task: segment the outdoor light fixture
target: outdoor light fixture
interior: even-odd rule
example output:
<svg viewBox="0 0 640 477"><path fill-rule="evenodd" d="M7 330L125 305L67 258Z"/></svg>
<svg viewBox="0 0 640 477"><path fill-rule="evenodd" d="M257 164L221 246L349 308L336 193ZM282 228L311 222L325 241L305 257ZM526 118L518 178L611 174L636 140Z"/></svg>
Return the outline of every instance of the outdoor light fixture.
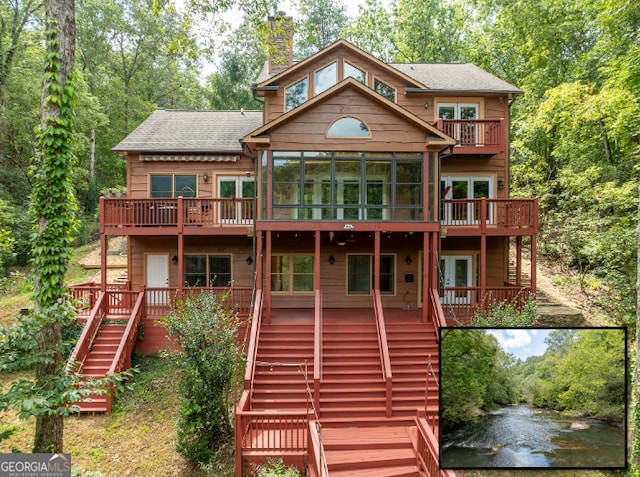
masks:
<svg viewBox="0 0 640 477"><path fill-rule="evenodd" d="M339 236L337 242L339 246L345 246L346 244L346 237L344 236Z"/></svg>
<svg viewBox="0 0 640 477"><path fill-rule="evenodd" d="M176 255L174 255L171 260L174 264L177 264L178 262L178 256Z"/></svg>
<svg viewBox="0 0 640 477"><path fill-rule="evenodd" d="M503 190L504 188L504 181L500 180L498 180L498 190Z"/></svg>
<svg viewBox="0 0 640 477"><path fill-rule="evenodd" d="M253 258L250 256L249 255L246 259L246 261L248 265L252 265L253 261Z"/></svg>
<svg viewBox="0 0 640 477"><path fill-rule="evenodd" d="M408 265L412 263L412 260L410 256L408 254L405 258L405 263Z"/></svg>
<svg viewBox="0 0 640 477"><path fill-rule="evenodd" d="M208 172L204 172L202 176L204 182L207 183L209 178L209 177L207 173Z"/></svg>
<svg viewBox="0 0 640 477"><path fill-rule="evenodd" d="M328 259L329 263L332 265L334 264L336 260L334 256L332 254Z"/></svg>

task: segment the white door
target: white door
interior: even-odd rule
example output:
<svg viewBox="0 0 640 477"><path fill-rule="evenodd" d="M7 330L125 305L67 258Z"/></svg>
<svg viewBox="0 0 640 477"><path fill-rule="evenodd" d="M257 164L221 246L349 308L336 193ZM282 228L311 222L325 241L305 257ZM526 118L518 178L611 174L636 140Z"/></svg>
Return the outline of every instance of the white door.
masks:
<svg viewBox="0 0 640 477"><path fill-rule="evenodd" d="M147 297L147 305L155 305L159 306L168 304L168 299L167 290L156 290L169 287L169 255L151 254L146 256L146 277Z"/></svg>
<svg viewBox="0 0 640 477"><path fill-rule="evenodd" d="M253 223L253 202L238 201L234 200L238 198L247 199L251 199L255 198L255 181L253 178L231 177L219 177L218 182L218 198L230 200L221 202L219 206L218 215L220 222L226 224L245 225Z"/></svg>
<svg viewBox="0 0 640 477"><path fill-rule="evenodd" d="M441 287L441 302L444 304L469 304L471 299L471 292L468 288L472 286L472 256L441 256L440 261Z"/></svg>

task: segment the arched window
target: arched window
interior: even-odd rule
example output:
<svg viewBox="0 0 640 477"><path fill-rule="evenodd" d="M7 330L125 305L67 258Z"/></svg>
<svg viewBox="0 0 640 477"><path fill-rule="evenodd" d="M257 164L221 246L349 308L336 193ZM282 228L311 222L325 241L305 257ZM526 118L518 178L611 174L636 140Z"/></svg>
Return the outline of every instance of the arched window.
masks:
<svg viewBox="0 0 640 477"><path fill-rule="evenodd" d="M345 117L337 120L330 126L326 136L331 137L371 137L371 134L368 128L363 122L356 118L352 117Z"/></svg>

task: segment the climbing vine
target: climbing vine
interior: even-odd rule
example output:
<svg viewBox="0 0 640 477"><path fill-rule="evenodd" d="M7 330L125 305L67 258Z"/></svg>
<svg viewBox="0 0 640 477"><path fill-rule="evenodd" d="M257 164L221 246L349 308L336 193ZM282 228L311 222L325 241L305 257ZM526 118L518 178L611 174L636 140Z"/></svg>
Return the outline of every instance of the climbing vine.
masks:
<svg viewBox="0 0 640 477"><path fill-rule="evenodd" d="M33 246L33 264L36 275L35 300L43 308L51 306L67 292L64 278L71 255L72 234L77 226L75 215L77 208L73 187L73 168L76 163L75 146L73 138L74 126L73 110L76 96L72 73L67 78L63 87L60 83L60 54L56 51L59 45L55 30L49 30L47 37L47 53L43 92L43 108L59 110L59 114L48 117L38 132L38 140L41 156L31 168L36 177L31 199L31 211L35 219L36 233Z"/></svg>

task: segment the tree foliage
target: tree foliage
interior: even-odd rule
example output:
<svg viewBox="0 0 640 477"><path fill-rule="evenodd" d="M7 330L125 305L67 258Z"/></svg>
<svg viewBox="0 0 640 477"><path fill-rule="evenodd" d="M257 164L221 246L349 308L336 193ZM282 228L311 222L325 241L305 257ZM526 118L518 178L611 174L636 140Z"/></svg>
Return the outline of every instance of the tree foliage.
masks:
<svg viewBox="0 0 640 477"><path fill-rule="evenodd" d="M476 328L447 329L442 336L441 369L443 426L450 427L462 423L477 420L483 411L512 404L525 402L538 407L555 409L569 414L588 415L619 423L625 422L625 329L558 329L551 332L546 340L547 348L543 356L531 356L525 361L518 360L503 351L487 330Z"/></svg>
<svg viewBox="0 0 640 477"><path fill-rule="evenodd" d="M202 465L206 465L213 456L212 449L226 442L231 437L233 430L232 420L233 392L244 368L240 351L236 341L236 334L239 323L237 314L224 306L225 294L219 295L204 293L197 296L188 298L177 304L176 308L166 319L167 332L175 342L178 351L171 354L182 371L180 378L181 401L177 430L176 451Z"/></svg>

